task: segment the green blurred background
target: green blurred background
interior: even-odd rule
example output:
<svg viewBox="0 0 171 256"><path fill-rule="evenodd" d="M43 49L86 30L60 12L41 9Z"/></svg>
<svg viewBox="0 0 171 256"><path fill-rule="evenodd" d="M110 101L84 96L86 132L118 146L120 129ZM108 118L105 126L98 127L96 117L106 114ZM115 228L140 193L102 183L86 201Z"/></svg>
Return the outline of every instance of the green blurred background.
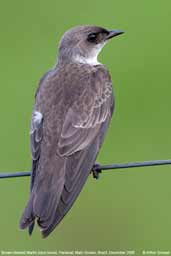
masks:
<svg viewBox="0 0 171 256"><path fill-rule="evenodd" d="M99 25L112 29L116 28L126 30L125 34L112 40L105 47L99 58L110 70L115 88L116 102L116 109L111 126L98 159L103 164L108 163L171 158L171 99L171 0L145 0L141 1L133 0L126 1L120 0L88 0L84 1L78 0L69 1L51 0L0 0L0 114L1 118L0 137L0 171L24 171L30 169L29 134L29 125L36 86L43 73L53 66L56 59L58 42L63 33L72 26L83 24L92 24ZM55 231L48 238L43 240L37 227L31 239L25 231L20 231L18 227L19 219L28 198L29 186L29 178L6 179L0 181L0 199L1 203L0 216L0 250L125 250L129 249L136 250L136 255L141 255L141 250L167 250L171 248L171 166L135 169L117 170L102 174L100 180L96 181L89 177L86 185L72 209Z"/></svg>

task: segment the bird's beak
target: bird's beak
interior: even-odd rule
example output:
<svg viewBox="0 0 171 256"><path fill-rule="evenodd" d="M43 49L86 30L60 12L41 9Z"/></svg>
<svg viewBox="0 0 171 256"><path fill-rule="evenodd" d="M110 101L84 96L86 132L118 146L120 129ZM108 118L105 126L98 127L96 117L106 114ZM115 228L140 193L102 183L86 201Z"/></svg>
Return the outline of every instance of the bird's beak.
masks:
<svg viewBox="0 0 171 256"><path fill-rule="evenodd" d="M109 31L109 33L106 38L107 40L119 35L123 34L124 32L125 31L117 30L113 30Z"/></svg>

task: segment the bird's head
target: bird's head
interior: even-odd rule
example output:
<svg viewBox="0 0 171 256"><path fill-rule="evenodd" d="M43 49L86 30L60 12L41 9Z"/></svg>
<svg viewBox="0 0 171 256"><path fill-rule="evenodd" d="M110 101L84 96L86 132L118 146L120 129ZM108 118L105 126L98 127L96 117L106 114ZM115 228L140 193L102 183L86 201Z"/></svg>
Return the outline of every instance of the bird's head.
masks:
<svg viewBox="0 0 171 256"><path fill-rule="evenodd" d="M86 63L88 64L95 65L99 64L97 60L97 57L99 53L108 40L114 37L124 33L123 31L119 30L108 30L104 28L95 26L79 26L71 29L66 32L65 33L62 38L59 45L59 54L58 59L59 61L68 62Z"/></svg>

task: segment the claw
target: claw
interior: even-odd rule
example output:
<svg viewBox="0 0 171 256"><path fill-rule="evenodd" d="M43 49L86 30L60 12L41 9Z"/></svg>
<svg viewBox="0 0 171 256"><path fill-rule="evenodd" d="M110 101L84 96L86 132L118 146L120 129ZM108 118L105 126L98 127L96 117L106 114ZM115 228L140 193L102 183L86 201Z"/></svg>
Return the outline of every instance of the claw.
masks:
<svg viewBox="0 0 171 256"><path fill-rule="evenodd" d="M98 179L99 179L100 175L100 173L103 171L99 170L98 171L98 167L101 165L99 163L95 163L91 171L91 172L93 176L93 178Z"/></svg>

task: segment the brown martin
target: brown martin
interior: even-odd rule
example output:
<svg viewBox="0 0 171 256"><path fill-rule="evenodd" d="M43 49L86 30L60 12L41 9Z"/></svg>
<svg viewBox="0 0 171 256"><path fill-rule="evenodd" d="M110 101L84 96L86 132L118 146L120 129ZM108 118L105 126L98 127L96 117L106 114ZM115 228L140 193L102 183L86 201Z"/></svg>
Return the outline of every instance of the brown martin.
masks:
<svg viewBox="0 0 171 256"><path fill-rule="evenodd" d="M41 231L43 237L47 237L59 223L70 209L80 192L87 179L95 163L96 158L104 139L114 108L114 101L111 78L105 66L97 61L98 54L102 48L109 39L123 33L122 31L116 30L109 30L95 26L80 26L71 29L64 34L59 45L58 61L55 67L46 73L40 81L35 98L35 103L31 123L30 138L31 142L32 162L31 190L28 202L20 221L20 228L24 230L27 226L31 235L36 219Z"/></svg>

